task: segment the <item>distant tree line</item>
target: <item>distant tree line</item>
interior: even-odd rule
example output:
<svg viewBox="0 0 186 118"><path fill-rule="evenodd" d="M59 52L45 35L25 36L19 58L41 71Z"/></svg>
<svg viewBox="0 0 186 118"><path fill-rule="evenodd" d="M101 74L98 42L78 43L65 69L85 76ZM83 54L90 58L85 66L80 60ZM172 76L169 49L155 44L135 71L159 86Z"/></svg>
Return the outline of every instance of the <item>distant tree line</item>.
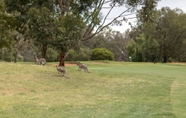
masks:
<svg viewBox="0 0 186 118"><path fill-rule="evenodd" d="M186 18L186 14L180 9L173 9L173 10L167 7L165 7L159 10L155 10L153 13L153 17L152 22L147 23L143 21L143 17L142 19L141 14L139 11L138 18L138 24L132 28L132 30L130 34L131 39L127 46L128 54L132 56L132 60L138 62L162 62L164 63L174 61L186 61L186 24L185 20Z"/></svg>

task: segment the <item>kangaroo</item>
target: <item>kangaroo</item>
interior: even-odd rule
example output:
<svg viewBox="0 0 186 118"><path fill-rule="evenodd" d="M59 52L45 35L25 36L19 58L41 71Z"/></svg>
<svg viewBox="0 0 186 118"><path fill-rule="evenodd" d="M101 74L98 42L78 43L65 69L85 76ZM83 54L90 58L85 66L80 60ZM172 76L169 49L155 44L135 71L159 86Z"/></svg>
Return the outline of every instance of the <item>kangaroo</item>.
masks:
<svg viewBox="0 0 186 118"><path fill-rule="evenodd" d="M56 65L56 69L58 73L59 74L60 74L65 77L68 78L66 75L67 72L65 68L57 66Z"/></svg>
<svg viewBox="0 0 186 118"><path fill-rule="evenodd" d="M81 69L85 71L91 73L88 71L88 67L86 65L79 62L77 63L78 69L78 70L82 70Z"/></svg>
<svg viewBox="0 0 186 118"><path fill-rule="evenodd" d="M47 59L43 58L38 59L36 55L34 55L36 63L38 63L40 65L45 65L46 64L46 60Z"/></svg>

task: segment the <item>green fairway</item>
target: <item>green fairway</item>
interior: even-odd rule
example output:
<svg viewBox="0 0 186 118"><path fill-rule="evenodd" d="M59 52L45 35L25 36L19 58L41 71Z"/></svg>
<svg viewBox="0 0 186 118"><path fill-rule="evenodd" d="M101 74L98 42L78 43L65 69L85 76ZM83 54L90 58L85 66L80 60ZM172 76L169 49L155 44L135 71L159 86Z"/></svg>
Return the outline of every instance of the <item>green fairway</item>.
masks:
<svg viewBox="0 0 186 118"><path fill-rule="evenodd" d="M183 65L167 64L139 63L115 62L90 62L82 62L88 65L90 73L83 72L77 70L77 66L66 66L67 74L69 78L65 78L58 75L54 65L59 63L49 63L45 66L36 65L33 63L18 63L16 64L12 63L0 62L0 118L186 118L186 66Z"/></svg>

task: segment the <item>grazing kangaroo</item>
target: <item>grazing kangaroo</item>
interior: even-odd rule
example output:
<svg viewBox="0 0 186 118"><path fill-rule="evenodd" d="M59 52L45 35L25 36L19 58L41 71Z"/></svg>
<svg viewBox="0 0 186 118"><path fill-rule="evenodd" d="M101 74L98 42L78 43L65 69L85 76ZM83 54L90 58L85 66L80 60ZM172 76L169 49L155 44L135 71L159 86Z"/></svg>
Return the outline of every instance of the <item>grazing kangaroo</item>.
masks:
<svg viewBox="0 0 186 118"><path fill-rule="evenodd" d="M79 62L77 63L78 69L78 70L82 70L81 69L85 71L91 73L88 71L88 67L86 65Z"/></svg>
<svg viewBox="0 0 186 118"><path fill-rule="evenodd" d="M66 75L67 72L65 68L57 66L56 65L56 69L58 73L59 74L60 74L65 77L68 78Z"/></svg>
<svg viewBox="0 0 186 118"><path fill-rule="evenodd" d="M35 54L34 56L36 63L38 63L40 65L45 65L46 63L46 59L44 58L40 58L39 60Z"/></svg>

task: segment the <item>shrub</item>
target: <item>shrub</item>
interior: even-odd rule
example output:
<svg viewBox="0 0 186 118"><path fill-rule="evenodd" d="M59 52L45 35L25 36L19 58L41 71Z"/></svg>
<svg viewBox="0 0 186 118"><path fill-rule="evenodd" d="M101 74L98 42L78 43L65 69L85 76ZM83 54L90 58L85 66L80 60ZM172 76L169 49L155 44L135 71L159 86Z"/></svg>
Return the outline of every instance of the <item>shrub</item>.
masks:
<svg viewBox="0 0 186 118"><path fill-rule="evenodd" d="M86 61L90 60L91 54L91 50L89 48L83 47L85 48L80 48L79 52L78 53L74 50L73 49L69 50L69 53L67 57L66 58L67 61Z"/></svg>
<svg viewBox="0 0 186 118"><path fill-rule="evenodd" d="M49 48L47 49L46 60L48 62L54 62L58 61L58 55L59 55L57 51L51 48Z"/></svg>
<svg viewBox="0 0 186 118"><path fill-rule="evenodd" d="M19 62L23 62L24 61L24 57L23 56L19 54L17 58L18 63Z"/></svg>
<svg viewBox="0 0 186 118"><path fill-rule="evenodd" d="M13 54L11 50L6 48L2 48L1 50L0 48L0 60L4 61L11 62L13 58Z"/></svg>
<svg viewBox="0 0 186 118"><path fill-rule="evenodd" d="M86 47L82 48L80 48L80 50L78 54L77 60L82 61L86 61L90 60L91 56L91 52L92 53L90 49Z"/></svg>
<svg viewBox="0 0 186 118"><path fill-rule="evenodd" d="M69 49L68 55L65 60L68 61L76 61L77 59L77 54L72 48L70 51Z"/></svg>
<svg viewBox="0 0 186 118"><path fill-rule="evenodd" d="M105 48L97 48L93 49L91 57L92 60L114 60L114 54L112 52Z"/></svg>

